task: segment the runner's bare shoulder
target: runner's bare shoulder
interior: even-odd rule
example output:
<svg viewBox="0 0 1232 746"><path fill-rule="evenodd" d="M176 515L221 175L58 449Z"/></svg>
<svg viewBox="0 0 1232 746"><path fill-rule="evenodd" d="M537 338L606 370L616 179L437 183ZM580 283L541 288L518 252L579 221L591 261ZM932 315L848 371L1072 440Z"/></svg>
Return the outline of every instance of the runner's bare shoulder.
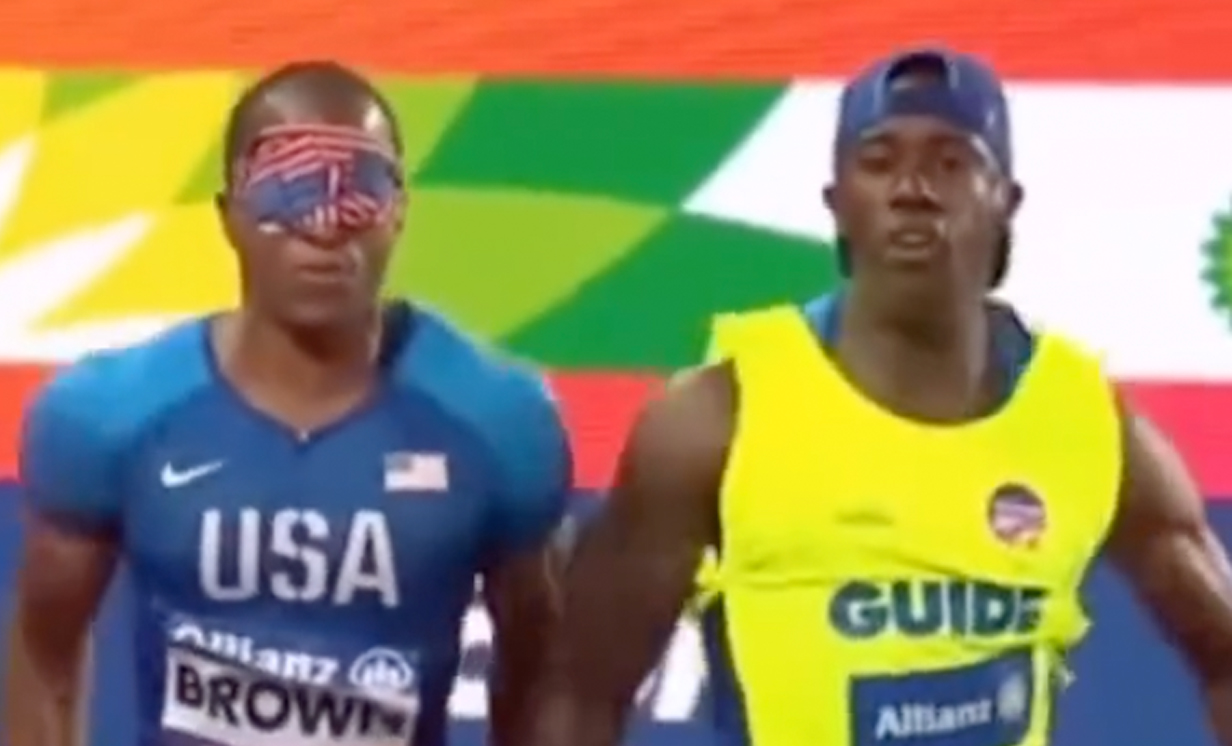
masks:
<svg viewBox="0 0 1232 746"><path fill-rule="evenodd" d="M734 369L726 362L681 372L671 379L660 396L647 405L635 425L623 455L616 491L653 495L658 511L681 511L706 516L709 524L716 512L717 498L733 433L737 400Z"/></svg>

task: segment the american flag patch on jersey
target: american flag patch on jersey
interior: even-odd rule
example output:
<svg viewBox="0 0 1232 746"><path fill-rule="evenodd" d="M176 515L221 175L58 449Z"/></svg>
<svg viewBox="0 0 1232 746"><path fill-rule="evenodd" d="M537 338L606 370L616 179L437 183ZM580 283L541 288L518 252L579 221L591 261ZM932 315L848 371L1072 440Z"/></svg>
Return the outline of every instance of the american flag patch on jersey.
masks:
<svg viewBox="0 0 1232 746"><path fill-rule="evenodd" d="M988 518L991 530L1002 541L1013 546L1032 547L1038 542L1046 527L1046 515L1044 503L1036 494L1022 485L1010 484L999 487L994 493L990 502Z"/></svg>
<svg viewBox="0 0 1232 746"><path fill-rule="evenodd" d="M446 454L404 451L385 454L384 463L384 488L386 492L402 492L435 493L446 492L449 488L449 475L448 462Z"/></svg>

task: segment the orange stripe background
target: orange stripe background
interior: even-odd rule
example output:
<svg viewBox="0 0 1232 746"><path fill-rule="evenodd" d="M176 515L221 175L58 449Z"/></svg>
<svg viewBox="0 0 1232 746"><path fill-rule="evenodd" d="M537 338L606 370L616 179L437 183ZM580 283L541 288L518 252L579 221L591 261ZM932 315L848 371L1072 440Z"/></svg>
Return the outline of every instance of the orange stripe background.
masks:
<svg viewBox="0 0 1232 746"><path fill-rule="evenodd" d="M1232 77L1232 6L1208 0L934 0L545 0L370 0L358 12L335 0L6 0L0 7L0 62L46 66L150 68L255 67L293 59L329 57L387 72L463 72L752 77L845 73L871 52L933 38L991 56L1011 77L1223 81Z"/></svg>

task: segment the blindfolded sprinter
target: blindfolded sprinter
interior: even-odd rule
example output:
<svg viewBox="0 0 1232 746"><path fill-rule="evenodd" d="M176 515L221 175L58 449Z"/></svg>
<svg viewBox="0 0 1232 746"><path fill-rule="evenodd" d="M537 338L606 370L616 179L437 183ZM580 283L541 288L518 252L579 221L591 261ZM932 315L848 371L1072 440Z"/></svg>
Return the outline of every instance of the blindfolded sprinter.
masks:
<svg viewBox="0 0 1232 746"><path fill-rule="evenodd" d="M495 741L507 742L555 613L542 552L561 515L571 473L565 433L543 380L484 349L427 309L381 298L382 279L403 226L407 203L398 126L390 105L365 78L332 62L292 64L258 81L236 104L226 135L226 188L217 200L222 224L238 259L243 304L234 310L180 324L150 342L90 356L56 376L27 410L21 445L21 471L29 516L8 665L6 728L10 746L50 746L75 742L87 628L120 559L133 577L139 744L440 746L446 740L448 699L459 664L459 628L480 576L495 626L497 664L490 685Z"/></svg>

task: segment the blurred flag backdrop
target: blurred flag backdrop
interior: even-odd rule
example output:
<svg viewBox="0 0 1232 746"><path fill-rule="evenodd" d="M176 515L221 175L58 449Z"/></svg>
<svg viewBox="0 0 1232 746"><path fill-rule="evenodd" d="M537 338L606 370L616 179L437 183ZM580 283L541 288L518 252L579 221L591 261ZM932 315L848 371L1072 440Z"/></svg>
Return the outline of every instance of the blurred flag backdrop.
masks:
<svg viewBox="0 0 1232 746"><path fill-rule="evenodd" d="M578 509L594 505L631 414L667 371L697 360L712 311L814 296L835 285L831 223L818 198L831 167L829 145L839 80L872 56L904 43L942 41L991 57L1010 79L1019 168L1028 191L1006 295L1039 321L1057 325L1101 350L1138 405L1174 436L1195 469L1223 537L1232 535L1232 405L1232 51L1232 12L1199 0L1097 0L1024 4L1003 0L778 0L613 0L603 3L554 0L388 3L341 14L329 0L254 0L222 5L204 0L9 0L0 11L0 239L0 481L0 588L9 585L18 538L13 447L21 405L49 372L92 348L137 340L183 317L231 304L238 292L231 257L216 228L210 200L219 183L221 130L230 102L253 71L291 59L334 57L372 71L399 111L415 185L409 233L391 271L390 290L435 304L486 337L553 370L579 454ZM1059 742L1091 746L1200 746L1209 743L1189 686L1116 581L1101 567L1090 583L1097 630L1077 656L1078 680L1063 700ZM638 746L701 745L706 683L694 629L683 624L664 662L643 691ZM96 745L125 744L132 735L123 582L102 620L104 686L96 688ZM484 715L482 672L490 629L477 611L465 630L469 654L453 703L462 746L477 746Z"/></svg>

